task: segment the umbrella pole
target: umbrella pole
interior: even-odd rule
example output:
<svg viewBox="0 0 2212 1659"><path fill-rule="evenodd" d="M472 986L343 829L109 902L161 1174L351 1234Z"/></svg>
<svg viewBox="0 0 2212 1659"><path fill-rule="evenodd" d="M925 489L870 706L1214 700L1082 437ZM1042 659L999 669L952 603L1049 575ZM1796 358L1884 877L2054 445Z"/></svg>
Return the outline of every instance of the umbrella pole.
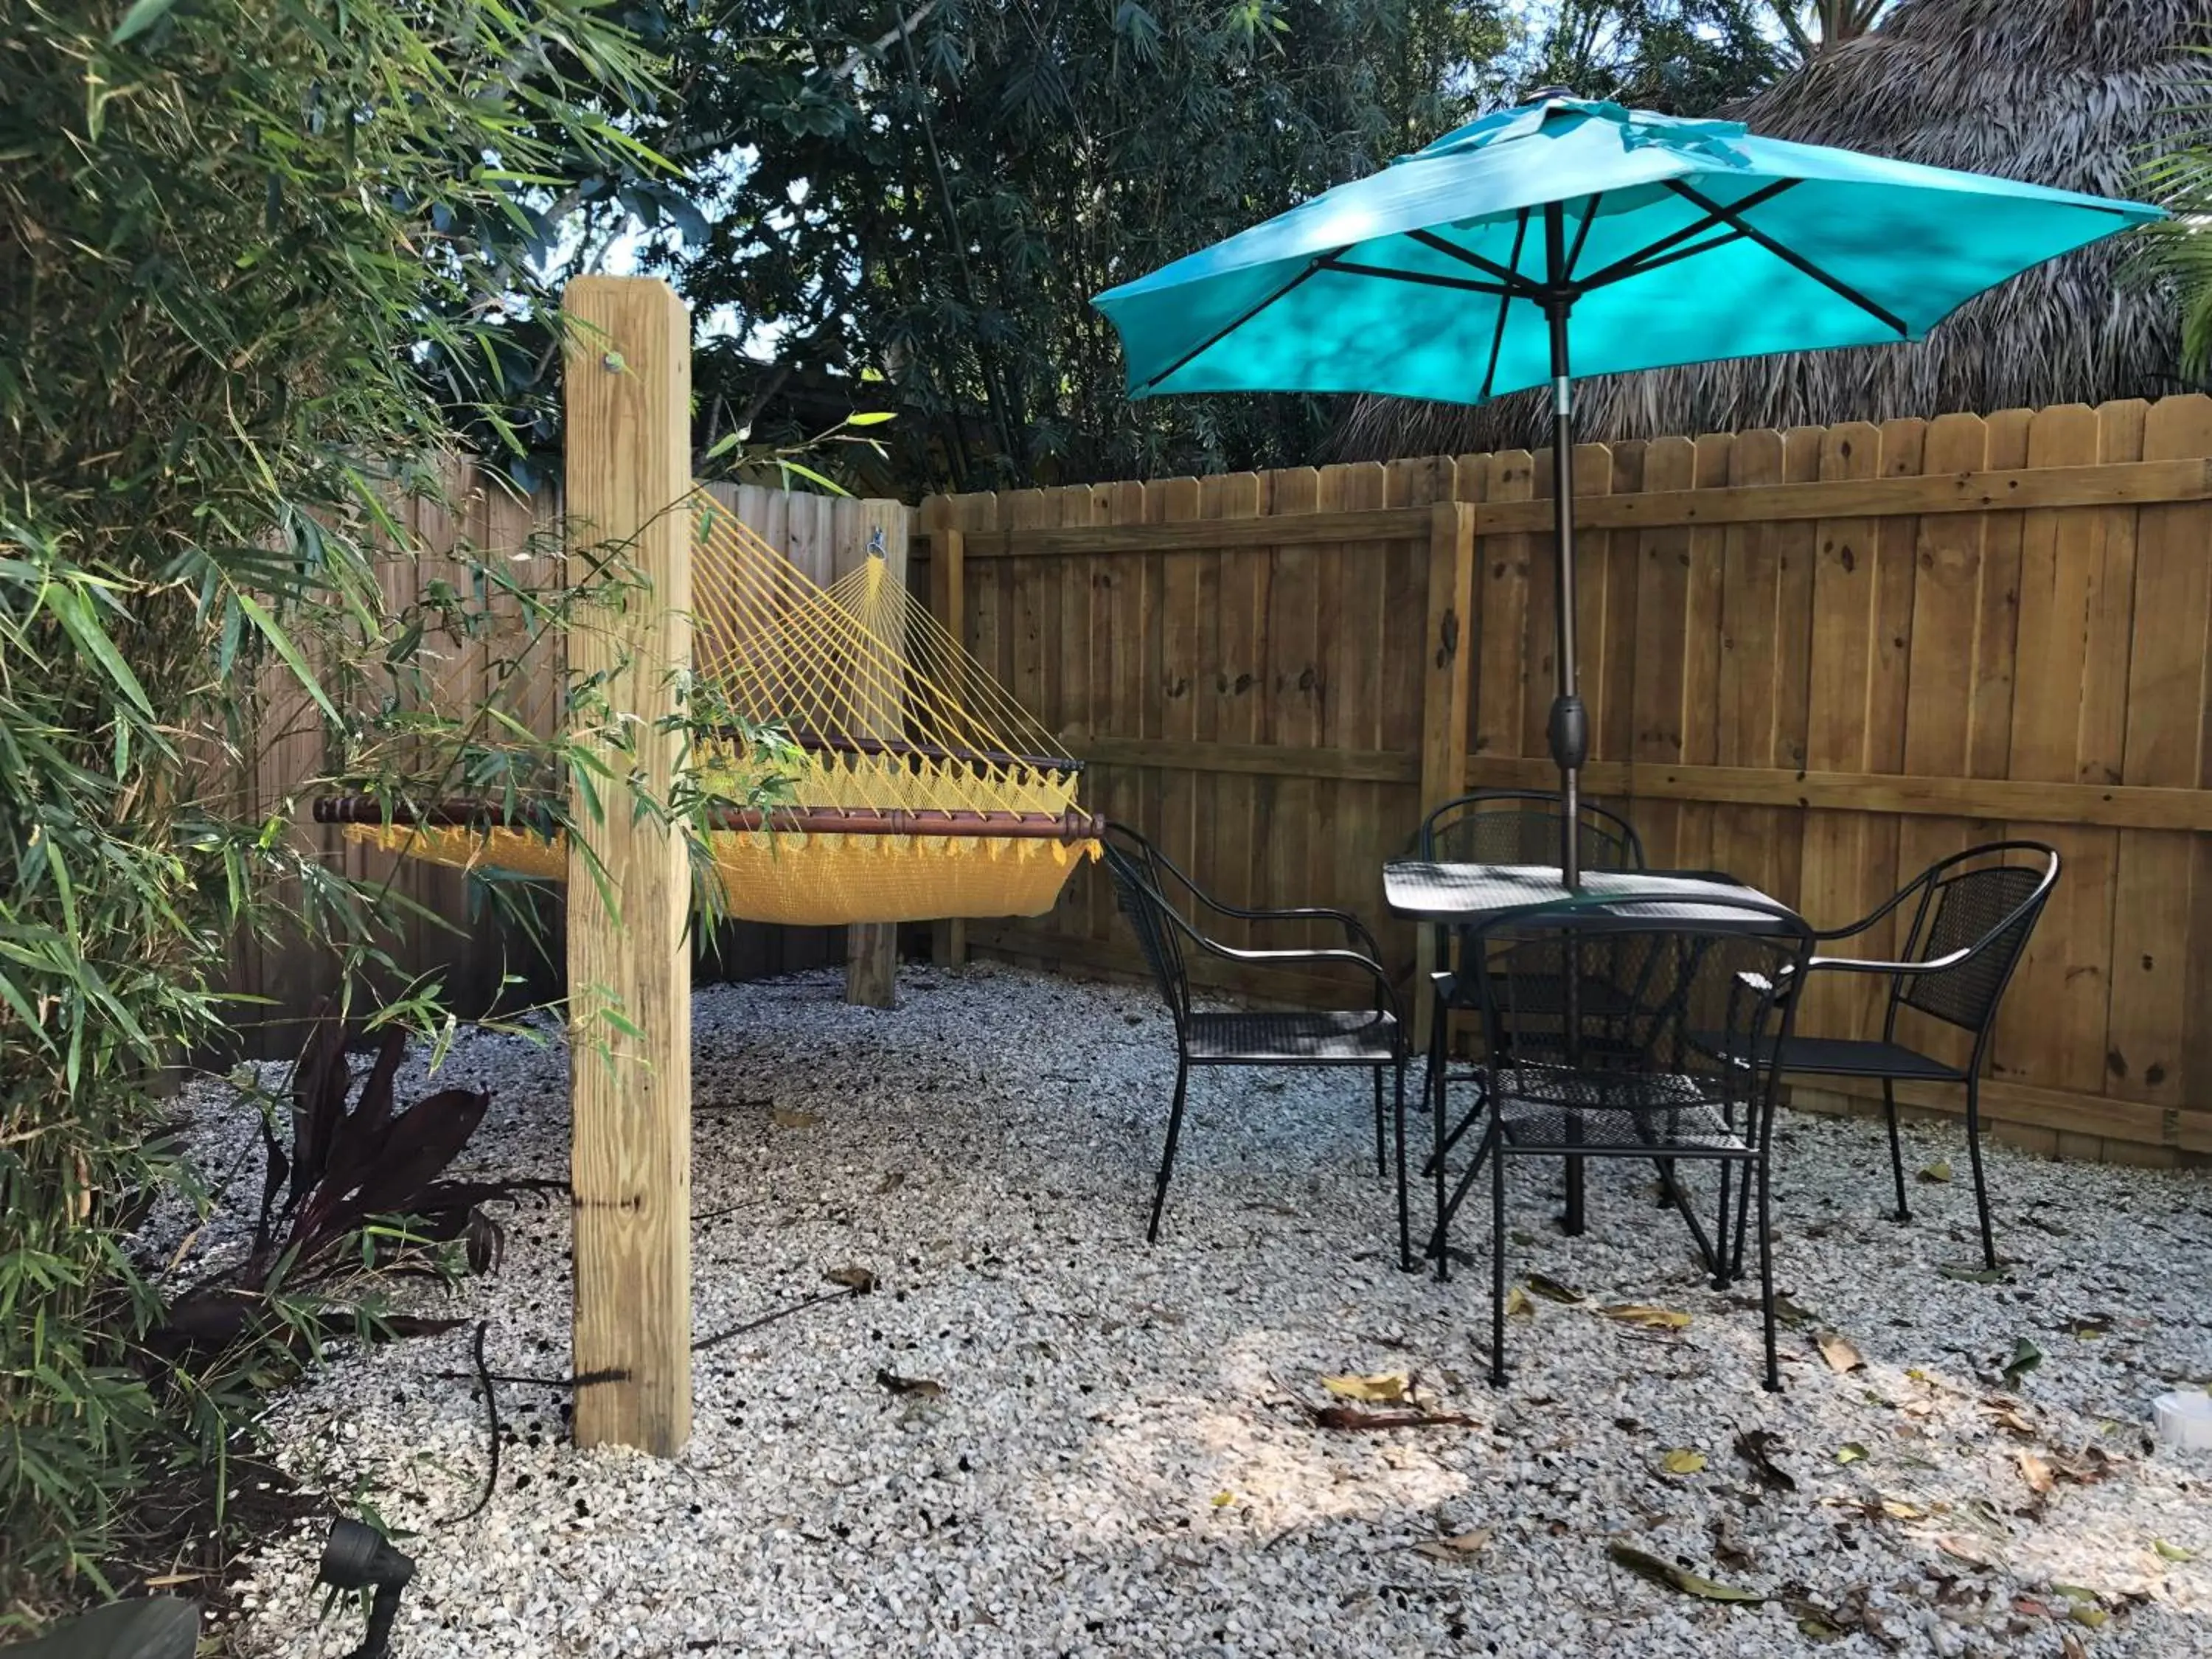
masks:
<svg viewBox="0 0 2212 1659"><path fill-rule="evenodd" d="M1550 712L1547 731L1551 751L1560 774L1563 807L1561 854L1563 884L1570 891L1579 889L1579 771L1588 756L1587 713L1578 694L1573 501L1571 384L1569 372L1568 318L1571 300L1560 295L1547 301L1551 332L1555 477L1554 507L1557 632L1556 643L1557 693Z"/></svg>

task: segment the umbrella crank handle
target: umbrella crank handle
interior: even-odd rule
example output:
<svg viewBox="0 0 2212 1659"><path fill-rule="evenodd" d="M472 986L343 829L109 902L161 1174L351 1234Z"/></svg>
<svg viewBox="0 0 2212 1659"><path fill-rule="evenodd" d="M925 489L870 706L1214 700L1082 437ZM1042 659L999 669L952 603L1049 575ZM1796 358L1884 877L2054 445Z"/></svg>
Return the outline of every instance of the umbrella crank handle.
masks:
<svg viewBox="0 0 2212 1659"><path fill-rule="evenodd" d="M1589 750L1589 726L1586 707L1577 695L1561 695L1553 699L1547 726L1550 749L1556 763L1563 769L1578 770L1586 763Z"/></svg>

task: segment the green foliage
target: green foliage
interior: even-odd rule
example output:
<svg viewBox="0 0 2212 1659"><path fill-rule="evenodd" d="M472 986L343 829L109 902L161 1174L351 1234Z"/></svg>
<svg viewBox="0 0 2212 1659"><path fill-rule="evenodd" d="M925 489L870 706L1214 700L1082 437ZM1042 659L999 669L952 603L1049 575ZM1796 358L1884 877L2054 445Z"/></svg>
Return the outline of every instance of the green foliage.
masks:
<svg viewBox="0 0 2212 1659"><path fill-rule="evenodd" d="M300 718L355 781L398 793L471 776L544 781L561 759L494 707L426 721L420 692L441 656L523 617L512 655L527 654L576 599L524 593L502 564L459 556L456 586L405 616L386 614L376 562L407 542L396 502L426 483L462 410L497 409L501 330L532 302L521 257L545 232L542 205L578 176L655 165L604 110L649 98L654 65L587 0L542 0L518 9L455 0L27 0L0 33L0 1597L97 1571L136 1481L166 1462L224 1455L258 1363L247 1348L195 1365L164 1364L146 1348L178 1263L131 1260L131 1231L177 1171L159 1142L161 1079L238 1017L214 988L232 939L295 923L374 963L380 895L301 855L287 801L264 818L242 819L228 779L278 720ZM276 1303L268 1322L307 1316Z"/></svg>
<svg viewBox="0 0 2212 1659"><path fill-rule="evenodd" d="M2212 222L2212 48L2197 48L2207 66L2205 102L2199 107L2197 129L2143 162L2143 192L2176 216L2166 223L2148 227L2139 237L2140 270L2148 276L2171 284L2179 301L2182 329L2183 373L2196 382L2212 380L2212 239L2205 232Z"/></svg>
<svg viewBox="0 0 2212 1659"><path fill-rule="evenodd" d="M1524 87L1554 82L1582 96L1606 99L1671 114L1700 115L1754 92L1774 79L1786 64L1776 19L1790 9L1786 0L1561 0L1531 43L1533 50L1520 76Z"/></svg>
<svg viewBox="0 0 2212 1659"><path fill-rule="evenodd" d="M1227 398L1127 401L1120 350L1091 296L1410 150L1473 109L1505 30L1488 0L1255 0L1224 7L1181 0L905 0L895 13L854 0L805 0L797 8L737 0L676 39L673 77L683 95L651 141L697 168L713 229L702 246L663 239L661 258L701 315L718 319L698 363L705 445L774 407L801 409L794 431L826 427L848 410L893 404L912 413L883 433L910 483L1123 477L1310 459L1329 427L1329 410L1316 399Z"/></svg>

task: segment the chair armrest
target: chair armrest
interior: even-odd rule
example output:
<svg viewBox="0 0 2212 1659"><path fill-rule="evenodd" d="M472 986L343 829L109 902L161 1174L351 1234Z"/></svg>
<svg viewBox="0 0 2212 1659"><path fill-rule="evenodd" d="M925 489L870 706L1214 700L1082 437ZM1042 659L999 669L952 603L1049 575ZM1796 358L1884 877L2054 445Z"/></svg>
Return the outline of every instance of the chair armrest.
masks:
<svg viewBox="0 0 2212 1659"><path fill-rule="evenodd" d="M1836 940L1850 938L1864 933L1917 894L1928 883L1929 876L1924 872L1865 915L1840 927L1832 929L1812 929L1815 940Z"/></svg>
<svg viewBox="0 0 2212 1659"><path fill-rule="evenodd" d="M1379 958L1380 952L1371 934L1358 917L1348 912L1327 907L1249 908L1232 904L1209 895L1170 859L1155 853L1154 866L1170 876L1201 906L1215 915L1251 921L1334 921L1342 926L1353 943L1364 948L1370 956Z"/></svg>
<svg viewBox="0 0 2212 1659"><path fill-rule="evenodd" d="M1397 993L1386 971L1376 959L1352 950L1334 948L1308 949L1252 950L1230 946L1194 933L1189 935L1210 955L1249 965L1282 967L1300 963L1340 963L1358 967L1372 978L1377 996L1376 1011L1389 1013L1398 1022L1401 1033L1407 1029Z"/></svg>

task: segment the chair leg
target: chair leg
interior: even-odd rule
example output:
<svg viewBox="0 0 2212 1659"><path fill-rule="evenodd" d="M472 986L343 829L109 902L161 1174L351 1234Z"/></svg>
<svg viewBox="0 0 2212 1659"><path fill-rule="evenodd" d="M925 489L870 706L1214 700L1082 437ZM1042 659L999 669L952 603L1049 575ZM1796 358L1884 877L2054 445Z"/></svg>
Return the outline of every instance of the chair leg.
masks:
<svg viewBox="0 0 2212 1659"><path fill-rule="evenodd" d="M1759 1248L1765 1371L1764 1387L1769 1393L1783 1391L1778 1370L1771 1219L1770 1161L1764 1155L1756 1158L1756 1173L1747 1171L1747 1187L1754 1177L1758 1188Z"/></svg>
<svg viewBox="0 0 2212 1659"><path fill-rule="evenodd" d="M1506 1378L1504 1358L1506 1277L1504 1254L1506 1236L1505 1211L1504 1157L1495 1115L1486 1127L1485 1149L1492 1156L1492 1352L1490 1379L1493 1387L1504 1387Z"/></svg>
<svg viewBox="0 0 2212 1659"><path fill-rule="evenodd" d="M1885 1112L1897 1203L1894 1218L1901 1224L1911 1220L1896 1108L1893 1080L1886 1077L1882 1080Z"/></svg>
<svg viewBox="0 0 2212 1659"><path fill-rule="evenodd" d="M1438 1040L1436 1051L1438 1063L1431 1067L1431 1113L1433 1146L1430 1169L1433 1176L1435 1232L1433 1240L1437 1266L1437 1277L1439 1283L1449 1280L1448 1206L1446 1157L1447 1079L1443 1064L1443 1045Z"/></svg>
<svg viewBox="0 0 2212 1659"><path fill-rule="evenodd" d="M1395 1092L1394 1121L1396 1161L1396 1189L1401 1271L1413 1272L1415 1265L1411 1255L1407 1144L1406 1097L1407 1059L1401 1056L1395 1067Z"/></svg>
<svg viewBox="0 0 2212 1659"><path fill-rule="evenodd" d="M1978 1103L1978 1072L1968 1079L1966 1124L1970 1158L1985 1267L1994 1271L1999 1265L1994 1244L1993 1231L1983 1159L1979 1142Z"/></svg>
<svg viewBox="0 0 2212 1659"><path fill-rule="evenodd" d="M1733 1280L1734 1272L1740 1265L1740 1258L1733 1256L1729 1248L1730 1198L1734 1161L1723 1158L1719 1164L1719 1200L1715 1240L1715 1276L1713 1287L1717 1291L1726 1291Z"/></svg>
<svg viewBox="0 0 2212 1659"><path fill-rule="evenodd" d="M1155 1198L1146 1235L1147 1243L1156 1243L1186 1103L1188 1073L1188 1060L1179 1055L1177 1075L1163 1159L1157 1176Z"/></svg>
<svg viewBox="0 0 2212 1659"><path fill-rule="evenodd" d="M1383 1090L1383 1067L1378 1066L1373 1069L1373 1097L1376 1165L1378 1177L1388 1173Z"/></svg>

